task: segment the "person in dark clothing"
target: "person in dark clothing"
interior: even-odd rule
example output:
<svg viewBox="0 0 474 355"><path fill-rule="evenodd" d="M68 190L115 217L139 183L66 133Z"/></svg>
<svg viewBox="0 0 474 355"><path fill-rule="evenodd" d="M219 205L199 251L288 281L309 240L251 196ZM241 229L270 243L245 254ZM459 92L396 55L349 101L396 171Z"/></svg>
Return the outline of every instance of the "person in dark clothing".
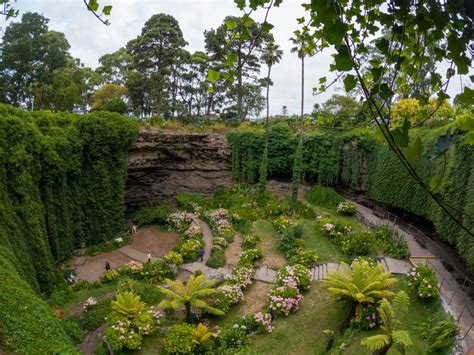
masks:
<svg viewBox="0 0 474 355"><path fill-rule="evenodd" d="M108 259L105 264L105 268L107 272L108 271L111 269L111 265Z"/></svg>
<svg viewBox="0 0 474 355"><path fill-rule="evenodd" d="M203 257L205 252L203 248L199 250L198 256L201 262L203 261Z"/></svg>

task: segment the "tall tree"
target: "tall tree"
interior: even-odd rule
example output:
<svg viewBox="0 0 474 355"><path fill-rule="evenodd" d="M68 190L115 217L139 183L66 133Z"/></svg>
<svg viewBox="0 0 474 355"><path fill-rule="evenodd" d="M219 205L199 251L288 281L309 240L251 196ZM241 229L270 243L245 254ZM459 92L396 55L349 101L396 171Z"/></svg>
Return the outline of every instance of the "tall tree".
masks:
<svg viewBox="0 0 474 355"><path fill-rule="evenodd" d="M48 19L39 14L27 12L23 15L21 21L17 23L12 23L6 28L3 40L3 48L0 60L0 101L18 106L31 107L33 103L33 92L37 93L35 106L41 109L44 102L44 91L47 85L51 83L54 71L67 65L71 58L68 52L70 47L63 33L48 30Z"/></svg>
<svg viewBox="0 0 474 355"><path fill-rule="evenodd" d="M236 78L236 105L237 117L241 122L244 118L244 96L245 92L244 87L245 81L256 81L256 76L260 70L260 57L265 43L273 40L273 36L267 32L263 30L262 25L252 21L244 26L244 22L250 22L249 17L241 17L227 16L223 24L216 29L212 29L204 32L206 50L213 60L217 62L216 69L225 67L226 63L232 62L235 58L235 65L233 69L233 73Z"/></svg>
<svg viewBox="0 0 474 355"><path fill-rule="evenodd" d="M99 58L100 66L96 69L97 73L101 76L102 83L111 83L116 84L121 86L125 85L126 80L128 73L131 69L133 57L127 52L127 50L123 47L118 50L110 54L106 54Z"/></svg>
<svg viewBox="0 0 474 355"><path fill-rule="evenodd" d="M273 65L279 63L283 55L283 52L277 44L272 41L266 44L263 50L261 59L267 66L266 89L266 108L265 131L265 142L264 151L261 163L259 180L260 190L265 191L268 172L268 136L269 114L269 95L270 85L272 85L271 78L271 70Z"/></svg>
<svg viewBox="0 0 474 355"><path fill-rule="evenodd" d="M139 36L127 44L127 50L133 59L134 74L129 74L127 84L131 97L131 101L136 110L145 115L153 113L162 114L169 112L170 108L169 104L173 91L170 90L172 79L172 65L179 56L182 49L187 43L184 39L178 22L174 17L164 14L158 14L152 16L145 24Z"/></svg>

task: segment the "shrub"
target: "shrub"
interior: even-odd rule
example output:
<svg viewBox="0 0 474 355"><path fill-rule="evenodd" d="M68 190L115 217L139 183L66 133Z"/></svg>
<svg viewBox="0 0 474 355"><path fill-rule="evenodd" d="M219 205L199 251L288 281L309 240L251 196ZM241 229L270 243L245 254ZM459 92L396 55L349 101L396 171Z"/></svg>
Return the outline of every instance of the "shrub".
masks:
<svg viewBox="0 0 474 355"><path fill-rule="evenodd" d="M244 235L243 237L243 241L242 245L244 249L251 249L256 247L257 245L261 240L262 239L258 236L254 235Z"/></svg>
<svg viewBox="0 0 474 355"><path fill-rule="evenodd" d="M187 262L193 261L197 260L199 250L204 247L204 243L202 240L194 239L189 239L177 246L179 248L179 252L182 256L184 261Z"/></svg>
<svg viewBox="0 0 474 355"><path fill-rule="evenodd" d="M125 292L123 293L118 293L116 296L116 300L112 302L112 308L114 312L118 314L127 318L133 318L136 314L140 312L144 309L145 305L140 299L140 297L131 292Z"/></svg>
<svg viewBox="0 0 474 355"><path fill-rule="evenodd" d="M99 326L103 324L111 309L111 305L110 300L103 300L98 302L95 306L88 308L81 314L76 318L75 318L83 330L92 331L96 330Z"/></svg>
<svg viewBox="0 0 474 355"><path fill-rule="evenodd" d="M423 324L423 329L425 330L422 334L423 340L424 338L429 345L430 352L435 353L440 353L444 350L445 351L450 351L454 345L459 329L457 324L455 320L452 316L447 314L443 314L442 316Z"/></svg>
<svg viewBox="0 0 474 355"><path fill-rule="evenodd" d="M188 211L193 211L196 204L197 205L202 206L206 204L206 201L204 196L200 194L176 194L175 199L179 208Z"/></svg>
<svg viewBox="0 0 474 355"><path fill-rule="evenodd" d="M263 331L270 333L272 332L274 328L272 324L272 317L270 313L262 312L257 312L254 316L255 321Z"/></svg>
<svg viewBox="0 0 474 355"><path fill-rule="evenodd" d="M357 210L355 205L353 203L346 201L339 203L337 207L337 212L342 215L353 215L355 214Z"/></svg>
<svg viewBox="0 0 474 355"><path fill-rule="evenodd" d="M227 327L223 328L219 334L218 339L220 347L226 349L240 348L245 346L249 344L249 338L247 334L246 327L247 326L235 324L231 327Z"/></svg>
<svg viewBox="0 0 474 355"><path fill-rule="evenodd" d="M173 354L187 354L192 353L193 347L193 337L194 327L188 324L177 324L170 327L168 332L164 340L164 348L168 353Z"/></svg>
<svg viewBox="0 0 474 355"><path fill-rule="evenodd" d="M354 256L362 256L369 255L373 251L374 247L374 235L368 232L364 232L357 234L344 236L341 242L341 250L345 255Z"/></svg>
<svg viewBox="0 0 474 355"><path fill-rule="evenodd" d="M118 281L117 286L117 293L122 293L129 292L136 293L138 288L138 281L135 280L129 277L123 277Z"/></svg>
<svg viewBox="0 0 474 355"><path fill-rule="evenodd" d="M108 283L114 281L119 275L119 274L118 270L114 270L110 269L112 270L108 270L101 276L100 281L102 283Z"/></svg>
<svg viewBox="0 0 474 355"><path fill-rule="evenodd" d="M307 267L298 264L290 266L288 265L281 268L280 269L275 280L275 284L279 286L293 286L294 283L298 289L302 291L309 289L311 280L311 274Z"/></svg>
<svg viewBox="0 0 474 355"><path fill-rule="evenodd" d="M229 277L229 282L230 282L235 285L238 285L241 289L245 288L250 285L255 274L255 269L252 267L238 265L232 269L230 279Z"/></svg>
<svg viewBox="0 0 474 355"><path fill-rule="evenodd" d="M192 337L193 347L194 353L204 353L209 350L214 346L213 335L203 323L199 323L194 331L193 330Z"/></svg>
<svg viewBox="0 0 474 355"><path fill-rule="evenodd" d="M424 264L420 264L410 270L407 274L410 281L410 285L415 292L417 296L422 299L432 299L438 295L436 272L428 266Z"/></svg>
<svg viewBox="0 0 474 355"><path fill-rule="evenodd" d="M380 316L378 311L377 304L373 303L374 302L370 302L362 305L362 309L361 318L360 322L354 322L357 327L367 330L376 328L380 326L381 322Z"/></svg>
<svg viewBox="0 0 474 355"><path fill-rule="evenodd" d="M257 330L258 326L258 325L255 320L254 316L250 315L243 315L239 317L238 317L233 321L232 326L234 327L238 327L243 330L248 334L250 334L256 330Z"/></svg>
<svg viewBox="0 0 474 355"><path fill-rule="evenodd" d="M308 267L314 264L318 261L318 257L315 250L307 250L301 247L296 249L286 257L290 258L289 259L291 265L299 264Z"/></svg>
<svg viewBox="0 0 474 355"><path fill-rule="evenodd" d="M297 241L302 237L303 233L303 227L301 223L296 223L298 224L291 225L284 229L280 237L279 249L285 253L291 252L297 245Z"/></svg>
<svg viewBox="0 0 474 355"><path fill-rule="evenodd" d="M243 292L242 291L240 285L224 285L217 288L218 293L216 294L214 306L224 312L228 312L231 306L237 303L244 298Z"/></svg>
<svg viewBox="0 0 474 355"><path fill-rule="evenodd" d="M298 310L301 303L303 299L303 297L296 286L292 287L286 286L278 286L271 291L269 297L269 309L272 315L279 316L285 315L286 317L292 311Z"/></svg>
<svg viewBox="0 0 474 355"><path fill-rule="evenodd" d="M174 279L175 275L169 265L163 260L158 259L158 260L153 261L145 263L142 270L140 274L143 277L148 281L156 283L163 282L167 279Z"/></svg>
<svg viewBox="0 0 474 355"><path fill-rule="evenodd" d="M174 212L174 208L168 203L164 203L156 206L144 207L139 209L135 216L135 221L136 219L138 225L143 225L158 224L163 225L167 224L167 220L169 215Z"/></svg>
<svg viewBox="0 0 474 355"><path fill-rule="evenodd" d="M174 265L179 266L183 264L183 257L178 253L174 251L168 251L164 256L164 261L169 265Z"/></svg>
<svg viewBox="0 0 474 355"><path fill-rule="evenodd" d="M219 268L225 265L225 251L221 249L213 249L211 250L211 254L210 256L206 262L206 266L213 268Z"/></svg>
<svg viewBox="0 0 474 355"><path fill-rule="evenodd" d="M377 242L383 251L384 255L395 258L400 259L406 259L410 256L408 244L404 237L398 233L396 229L389 225L383 225L377 229L374 235Z"/></svg>
<svg viewBox="0 0 474 355"><path fill-rule="evenodd" d="M332 188L320 186L321 185L314 185L310 190L305 193L305 199L312 204L315 205L331 209L336 209L339 204L345 200Z"/></svg>
<svg viewBox="0 0 474 355"><path fill-rule="evenodd" d="M239 259L239 265L244 266L249 266L253 265L254 262L262 258L263 256L263 252L260 248L256 248L254 249L249 249L242 252Z"/></svg>

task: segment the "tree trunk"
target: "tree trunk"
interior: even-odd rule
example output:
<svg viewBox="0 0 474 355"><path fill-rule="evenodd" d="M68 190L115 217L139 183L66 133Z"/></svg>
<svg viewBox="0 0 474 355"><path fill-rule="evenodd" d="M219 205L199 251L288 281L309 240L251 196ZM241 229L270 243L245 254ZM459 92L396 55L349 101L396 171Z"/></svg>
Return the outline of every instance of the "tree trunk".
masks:
<svg viewBox="0 0 474 355"><path fill-rule="evenodd" d="M238 56L237 79L237 109L238 119L240 122L243 121L242 102L242 73L241 60L242 62L241 53L240 47L239 45Z"/></svg>
<svg viewBox="0 0 474 355"><path fill-rule="evenodd" d="M336 332L342 334L345 329L347 329L350 324L350 322L353 317L354 316L357 304L354 302L352 302L350 309L348 313L339 326ZM327 345L326 350L330 350L332 348L334 340L334 333L330 338Z"/></svg>
<svg viewBox="0 0 474 355"><path fill-rule="evenodd" d="M268 149L268 135L269 115L269 95L270 79L271 69L271 65L269 65L268 70L267 79L266 98L266 112L265 131L265 148Z"/></svg>
<svg viewBox="0 0 474 355"><path fill-rule="evenodd" d="M302 63L301 80L301 110L300 114L301 118L300 125L300 141L302 142L303 137L304 119L304 57L303 55L301 59Z"/></svg>
<svg viewBox="0 0 474 355"><path fill-rule="evenodd" d="M192 323L191 305L190 303L191 302L187 302L183 305L185 306L186 322L188 323Z"/></svg>

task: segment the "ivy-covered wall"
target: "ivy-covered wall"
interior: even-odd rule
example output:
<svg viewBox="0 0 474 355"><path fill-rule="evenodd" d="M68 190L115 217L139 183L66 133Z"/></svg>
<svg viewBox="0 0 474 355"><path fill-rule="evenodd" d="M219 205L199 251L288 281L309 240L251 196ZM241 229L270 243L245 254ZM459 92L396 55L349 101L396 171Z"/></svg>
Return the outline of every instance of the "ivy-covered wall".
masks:
<svg viewBox="0 0 474 355"><path fill-rule="evenodd" d="M38 335L43 332L46 340L50 330L57 328L50 310L35 291L45 293L50 292L57 278L56 262L68 258L74 249L111 238L122 230L124 219L124 188L127 149L137 133L137 125L131 120L121 115L109 113L99 113L87 115L55 114L44 112L29 113L0 104L0 266L4 272L0 272L0 309L6 310L0 314L0 322L21 350L20 343L24 341L27 347L31 345L21 332L21 310L14 307L30 307L31 300L35 299L44 324L36 323ZM14 300L11 295L25 295ZM15 278L25 280L16 283Z"/></svg>
<svg viewBox="0 0 474 355"><path fill-rule="evenodd" d="M378 202L404 210L426 218L432 222L441 237L455 246L472 271L474 271L474 240L449 218L429 196L418 187L395 156L373 131L364 130L338 134L333 131L317 131L304 134L304 177L326 186L341 184L366 193ZM424 181L430 182L433 177L443 177L436 191L451 205L460 211L452 211L470 230L474 230L474 221L468 217L474 215L474 146L466 143L461 138L448 153L444 165L444 156L431 161L430 154L437 137L445 132L448 127L414 130L413 135L422 135L425 147L422 158L412 164ZM254 131L232 132L229 136L233 153L233 178L240 181L256 182L258 178L258 168L264 140L264 131ZM269 134L269 176L290 178L294 151L297 144L296 135L286 123L280 122L271 124Z"/></svg>

